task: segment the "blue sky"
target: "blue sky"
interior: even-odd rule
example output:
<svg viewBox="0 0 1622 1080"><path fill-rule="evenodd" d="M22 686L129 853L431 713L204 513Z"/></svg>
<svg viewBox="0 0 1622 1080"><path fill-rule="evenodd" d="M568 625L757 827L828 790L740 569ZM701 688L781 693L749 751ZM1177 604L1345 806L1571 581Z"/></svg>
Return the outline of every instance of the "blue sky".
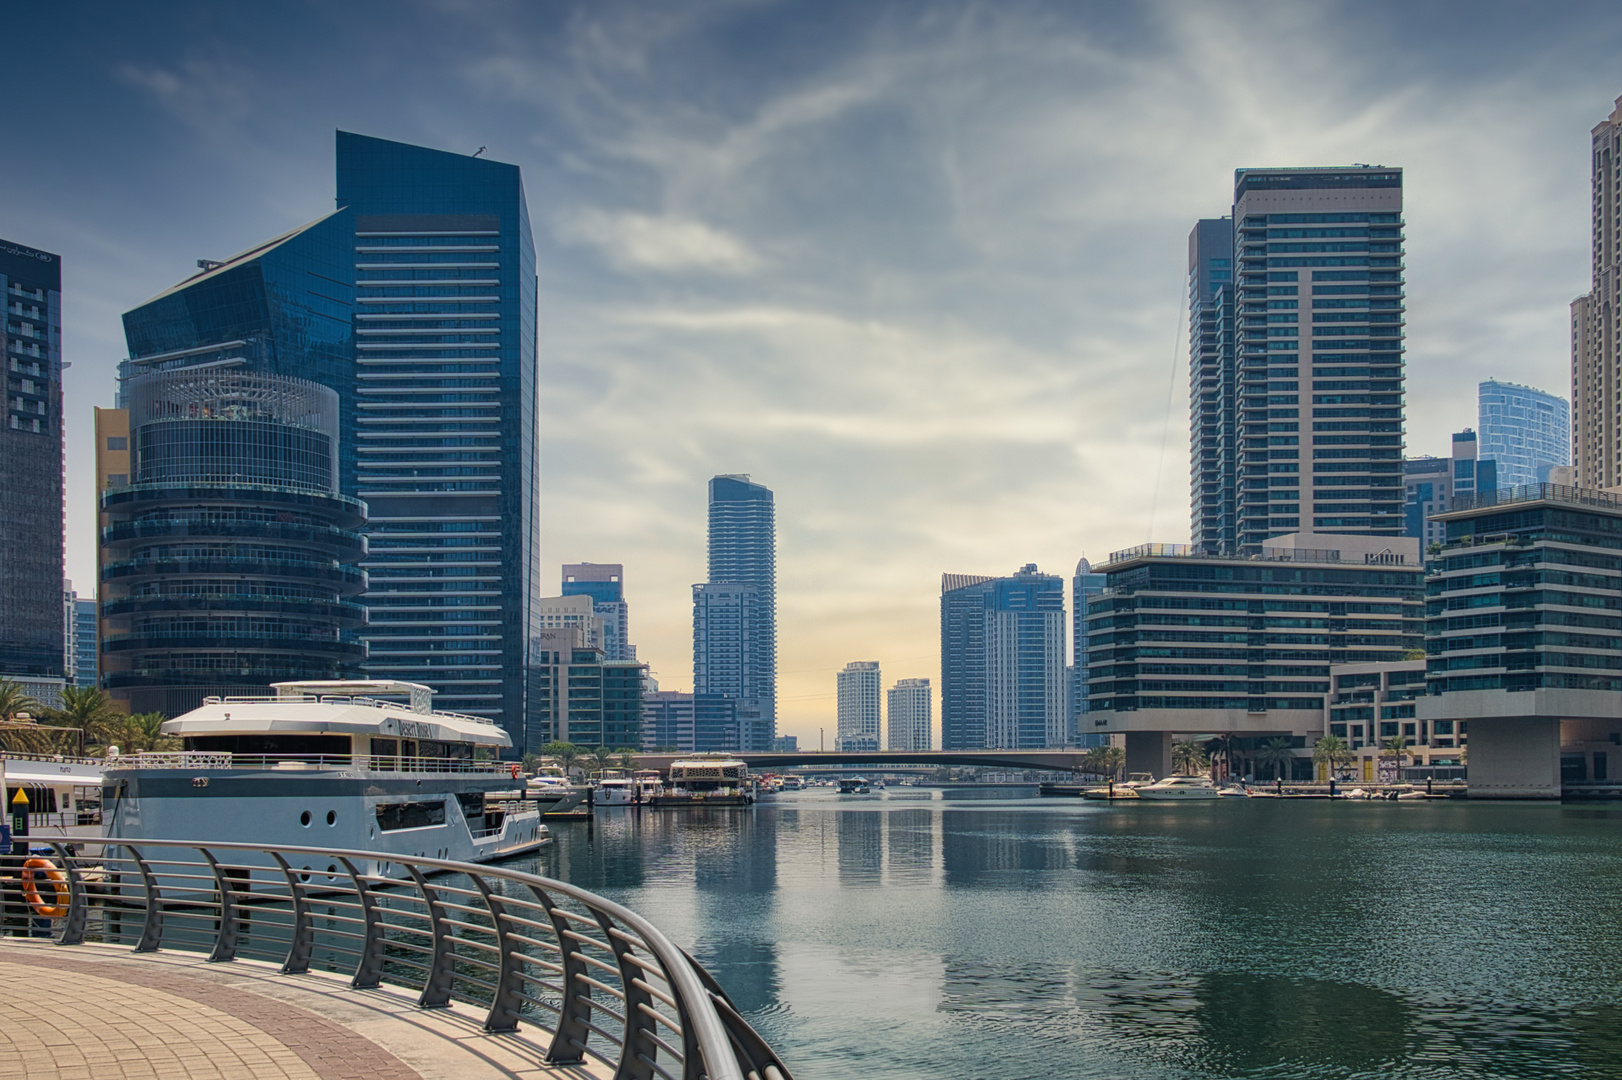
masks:
<svg viewBox="0 0 1622 1080"><path fill-rule="evenodd" d="M778 492L782 729L810 741L833 720L833 672L852 659L882 660L886 679L937 675L939 573L1009 573L1027 561L1067 576L1080 556L1187 536L1186 237L1195 219L1227 211L1234 167L1372 162L1406 168L1409 453L1446 453L1450 432L1475 423L1474 383L1495 376L1569 394L1567 303L1588 284L1588 132L1622 93L1622 9L1613 3L1281 3L489 2L440 2L34 5L8 13L0 236L64 254L70 576L91 581L90 406L111 404L122 312L188 275L199 257L222 258L330 209L334 128L488 155L523 166L539 256L544 570L551 590L561 561L625 562L634 640L668 689L690 683L690 584L704 578L704 482L715 472L749 472Z"/></svg>

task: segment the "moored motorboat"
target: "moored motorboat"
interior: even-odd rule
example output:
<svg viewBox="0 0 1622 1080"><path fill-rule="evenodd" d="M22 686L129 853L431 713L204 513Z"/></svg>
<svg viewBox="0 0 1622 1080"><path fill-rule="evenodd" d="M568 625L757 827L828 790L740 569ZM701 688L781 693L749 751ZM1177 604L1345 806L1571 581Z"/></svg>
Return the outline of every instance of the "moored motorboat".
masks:
<svg viewBox="0 0 1622 1080"><path fill-rule="evenodd" d="M695 805L718 806L741 806L754 804L755 794L747 764L741 760L722 755L678 760L671 763L668 783L647 799L647 805L658 808Z"/></svg>
<svg viewBox="0 0 1622 1080"><path fill-rule="evenodd" d="M201 707L163 724L163 733L182 739L182 751L111 757L106 763L102 794L104 834L108 840L174 839L377 851L364 872L399 876L387 856L392 853L473 862L505 858L550 842L536 807L515 790L520 766L494 757L512 744L505 730L487 719L432 710L430 688L396 681L326 681L275 683L276 696L207 698Z"/></svg>
<svg viewBox="0 0 1622 1080"><path fill-rule="evenodd" d="M1220 797L1220 790L1208 776L1170 776L1137 789L1139 799L1155 801L1207 800Z"/></svg>

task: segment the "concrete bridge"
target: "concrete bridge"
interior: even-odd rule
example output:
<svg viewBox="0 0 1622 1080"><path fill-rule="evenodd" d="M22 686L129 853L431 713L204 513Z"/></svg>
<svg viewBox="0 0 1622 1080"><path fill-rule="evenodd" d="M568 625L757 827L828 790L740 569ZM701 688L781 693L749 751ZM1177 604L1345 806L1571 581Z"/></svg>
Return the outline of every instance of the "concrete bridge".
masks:
<svg viewBox="0 0 1622 1080"><path fill-rule="evenodd" d="M754 772L786 769L859 772L880 770L886 766L912 765L935 766L973 766L1077 773L1092 772L1084 767L1086 751L1075 749L1056 750L888 751L869 752L813 751L790 753L739 753L725 755L745 762ZM667 773L672 762L701 755L675 753L643 753L635 755L639 767Z"/></svg>

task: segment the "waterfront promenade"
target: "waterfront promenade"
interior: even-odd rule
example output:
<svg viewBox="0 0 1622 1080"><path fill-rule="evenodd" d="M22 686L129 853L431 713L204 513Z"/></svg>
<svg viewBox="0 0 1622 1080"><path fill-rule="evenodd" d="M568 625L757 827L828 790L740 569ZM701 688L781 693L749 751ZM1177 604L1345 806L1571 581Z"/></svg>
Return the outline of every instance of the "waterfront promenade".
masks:
<svg viewBox="0 0 1622 1080"><path fill-rule="evenodd" d="M357 1080L540 1080L608 1077L613 1069L597 1061L579 1066L548 1066L544 1048L519 1035L490 1035L483 1031L484 1012L456 1003L444 1009L419 1009L415 994L395 988L352 990L347 977L317 973L282 976L275 965L245 959L211 964L202 955L185 952L132 953L127 947L95 945L59 947L51 941L0 940L0 1080Z"/></svg>

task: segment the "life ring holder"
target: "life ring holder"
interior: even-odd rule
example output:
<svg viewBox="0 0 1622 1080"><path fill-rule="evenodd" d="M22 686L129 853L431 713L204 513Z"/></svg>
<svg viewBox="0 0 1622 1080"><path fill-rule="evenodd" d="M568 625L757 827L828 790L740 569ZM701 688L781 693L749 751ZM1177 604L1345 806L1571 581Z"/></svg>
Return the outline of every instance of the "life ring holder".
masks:
<svg viewBox="0 0 1622 1080"><path fill-rule="evenodd" d="M53 919L64 918L69 914L70 893L65 874L46 858L28 858L23 864L22 879L23 899L38 917ZM44 903L35 881L35 870L44 870L44 877L53 885L57 905Z"/></svg>

